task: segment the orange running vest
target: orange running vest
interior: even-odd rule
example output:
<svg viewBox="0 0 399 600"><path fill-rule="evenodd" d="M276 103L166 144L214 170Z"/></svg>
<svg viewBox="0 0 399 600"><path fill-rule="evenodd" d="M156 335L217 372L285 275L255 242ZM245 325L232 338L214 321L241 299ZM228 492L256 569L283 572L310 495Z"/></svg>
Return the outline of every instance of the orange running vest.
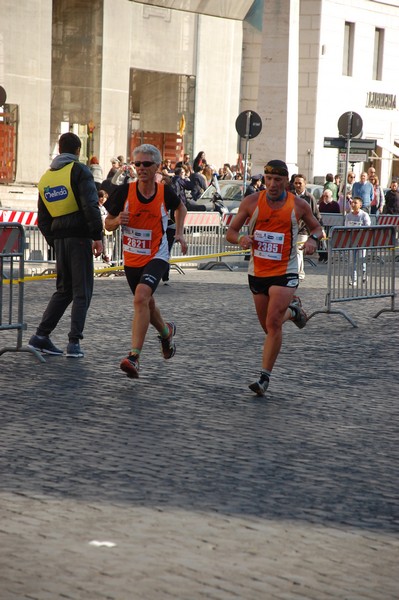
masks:
<svg viewBox="0 0 399 600"><path fill-rule="evenodd" d="M139 200L137 193L137 182L129 183L129 190L124 209L129 211L129 220L127 225L122 227L124 265L131 267L143 267L154 258L158 258L167 261L169 260L169 254L167 240L165 232L167 227L168 215L164 199L164 186L158 183L156 194L152 201L148 203L144 203Z"/></svg>
<svg viewBox="0 0 399 600"><path fill-rule="evenodd" d="M298 230L298 224L295 212L295 196L288 191L285 204L280 209L272 209L269 205L266 198L266 189L259 193L258 202L249 222L249 232L253 237L253 244L248 269L248 273L257 277L271 277L298 273L298 267L296 246Z"/></svg>

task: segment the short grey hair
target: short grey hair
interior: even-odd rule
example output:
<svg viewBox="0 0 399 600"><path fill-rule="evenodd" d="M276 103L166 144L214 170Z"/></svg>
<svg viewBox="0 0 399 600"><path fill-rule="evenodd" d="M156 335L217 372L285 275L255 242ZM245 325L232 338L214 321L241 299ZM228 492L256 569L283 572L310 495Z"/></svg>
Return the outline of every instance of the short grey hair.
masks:
<svg viewBox="0 0 399 600"><path fill-rule="evenodd" d="M153 160L156 164L160 165L162 161L162 157L160 152L158 148L153 145L149 144L142 144L134 149L133 152L133 158L134 158L138 155L136 154L142 153L151 155Z"/></svg>

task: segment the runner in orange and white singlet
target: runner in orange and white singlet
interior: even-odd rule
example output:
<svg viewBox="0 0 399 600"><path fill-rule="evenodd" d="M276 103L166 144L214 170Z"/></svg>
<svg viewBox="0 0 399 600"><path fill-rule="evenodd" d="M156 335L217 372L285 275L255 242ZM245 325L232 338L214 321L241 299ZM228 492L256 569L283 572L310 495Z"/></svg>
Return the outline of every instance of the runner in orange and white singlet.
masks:
<svg viewBox="0 0 399 600"><path fill-rule="evenodd" d="M305 254L313 254L324 234L321 226L314 216L307 202L287 191L289 177L287 165L282 160L270 160L265 167L265 180L266 190L249 195L242 200L238 213L234 218L226 234L226 240L245 249L251 248L251 253L248 271L249 286L252 293L259 322L266 334L264 345L260 378L249 386L258 396L264 396L268 387L271 373L282 345L282 327L284 322L291 320L300 328L305 327L307 318L299 298L294 295L299 283L296 245L299 219L303 220L310 231L309 238L304 242L303 249ZM240 234L240 229L249 218L249 234Z"/></svg>
<svg viewBox="0 0 399 600"><path fill-rule="evenodd" d="M172 188L156 181L157 174L162 158L158 148L149 144L143 144L133 150L134 163L137 173L138 181L120 185L112 192L104 206L109 213L105 220L106 230L111 231L122 227L124 267L127 280L134 296L134 315L132 325L132 342L130 354L120 362L120 368L131 378L139 378L139 359L150 323L158 331L162 354L165 359L171 359L175 353L175 344L173 340L176 330L175 322L165 322L155 302L153 295L162 277L169 267L170 256L166 232L169 212L173 214L176 225L175 240L181 244L183 254L187 253L187 244L183 235L184 220L187 210Z"/></svg>

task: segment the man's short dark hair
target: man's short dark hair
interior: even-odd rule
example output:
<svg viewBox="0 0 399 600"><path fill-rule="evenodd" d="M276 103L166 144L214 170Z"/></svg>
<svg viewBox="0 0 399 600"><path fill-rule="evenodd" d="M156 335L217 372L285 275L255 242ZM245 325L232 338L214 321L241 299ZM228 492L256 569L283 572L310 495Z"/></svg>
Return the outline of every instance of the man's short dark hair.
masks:
<svg viewBox="0 0 399 600"><path fill-rule="evenodd" d="M59 153L65 153L76 154L76 151L81 148L81 141L79 137L75 134L71 132L68 132L61 135L58 142L59 146Z"/></svg>

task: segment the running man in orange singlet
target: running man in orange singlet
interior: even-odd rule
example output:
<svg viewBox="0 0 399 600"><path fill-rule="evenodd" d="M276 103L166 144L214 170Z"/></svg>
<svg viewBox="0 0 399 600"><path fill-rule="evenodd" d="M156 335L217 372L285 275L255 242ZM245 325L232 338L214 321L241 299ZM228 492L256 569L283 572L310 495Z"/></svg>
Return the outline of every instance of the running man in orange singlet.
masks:
<svg viewBox="0 0 399 600"><path fill-rule="evenodd" d="M263 351L262 368L259 380L249 385L250 389L260 396L265 395L273 368L281 348L283 323L288 320L293 321L297 327L302 328L306 325L307 318L299 298L294 295L299 283L296 245L299 219L303 219L310 232L308 239L303 243L304 254L313 254L318 246L318 242L323 236L322 226L313 215L309 205L305 200L286 191L289 182L287 165L282 160L271 160L265 167L265 190L249 195L242 200L239 210L227 231L226 239L233 244L238 244L244 249L252 248L248 271L249 286L253 296L257 315L260 323L266 334ZM249 220L249 234L240 234L240 230L247 220Z"/></svg>
<svg viewBox="0 0 399 600"><path fill-rule="evenodd" d="M175 353L175 344L173 340L176 330L174 322L165 322L155 302L153 295L162 277L168 268L170 256L166 233L169 211L173 212L176 225L175 241L180 243L184 255L187 251L187 244L183 235L184 220L187 213L186 208L171 187L156 182L156 174L162 161L158 148L149 144L144 144L135 148L133 152L134 163L137 173L138 181L120 185L113 191L104 206L109 214L105 220L106 230L111 231L122 227L124 267L126 277L134 297L134 316L132 324L132 345L130 354L120 362L120 368L131 378L139 378L139 359L149 325L153 325L158 332L163 358L170 359Z"/></svg>

